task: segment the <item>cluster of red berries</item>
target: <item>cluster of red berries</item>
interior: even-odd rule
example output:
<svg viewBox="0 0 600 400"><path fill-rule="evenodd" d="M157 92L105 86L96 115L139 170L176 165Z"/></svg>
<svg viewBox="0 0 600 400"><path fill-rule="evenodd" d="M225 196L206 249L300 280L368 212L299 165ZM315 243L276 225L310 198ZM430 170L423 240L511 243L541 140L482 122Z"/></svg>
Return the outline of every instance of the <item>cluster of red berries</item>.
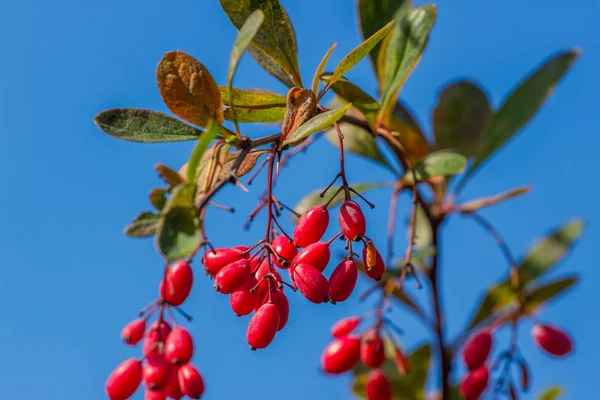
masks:
<svg viewBox="0 0 600 400"><path fill-rule="evenodd" d="M478 399L487 388L489 380L489 368L486 363L492 348L493 342L492 330L485 329L478 332L470 338L463 349L463 359L469 371L460 384L460 393L468 400L473 400ZM531 331L535 344L549 354L558 357L564 356L568 354L572 351L572 340L566 333L559 328L551 325L543 324L535 324Z"/></svg>
<svg viewBox="0 0 600 400"><path fill-rule="evenodd" d="M365 245L363 256L367 273L374 279L380 279L386 269L383 260L371 241L366 236L366 220L359 205L350 199L342 204L339 213L340 232L327 242L321 241L329 225L329 212L325 206L316 206L307 211L298 221L293 232L293 238L284 233L273 238L270 242L263 240L251 247L239 246L228 248L211 249L203 256L202 261L207 274L215 278L214 289L220 293L230 295L230 306L236 315L243 316L254 313L249 323L246 338L252 350L265 348L272 342L277 332L284 328L287 323L289 315L289 303L284 291L284 285L290 286L294 291L298 290L308 300L317 304L325 302L335 303L344 301L349 298L356 285L358 277L358 267L353 260L354 254L351 249L351 242L363 241ZM340 262L327 280L323 273L330 261L330 245L334 240L343 235L346 239L350 253L348 258ZM280 274L272 265L282 270L287 269L294 285L289 285L282 280Z"/></svg>
<svg viewBox="0 0 600 400"><path fill-rule="evenodd" d="M380 335L381 322L379 321L371 328L360 334L352 334L361 322L362 318L354 316L339 320L332 328L331 333L335 340L328 345L322 353L321 364L323 371L330 374L342 374L351 370L360 362L371 369L368 375L366 386L367 400L390 400L392 394L390 382L381 369L386 360L386 355L384 339ZM400 373L405 374L409 369L408 360L395 344L394 347L392 360Z"/></svg>
<svg viewBox="0 0 600 400"><path fill-rule="evenodd" d="M184 261L177 261L166 271L165 276L159 287L159 298L149 305L142 314L146 315L130 322L122 329L121 336L126 344L134 346L143 341L142 349L143 355L141 359L129 359L120 364L109 377L106 383L106 391L110 400L127 400L134 394L143 381L146 387L145 400L164 400L168 398L178 400L186 396L193 399L200 399L205 389L204 382L199 372L190 362L194 353L194 342L189 332L181 326L176 326L174 318L169 309L179 307L189 296L193 282L193 273L190 264ZM159 316L146 330L148 319L157 312ZM165 310L170 315L173 328L165 318Z"/></svg>

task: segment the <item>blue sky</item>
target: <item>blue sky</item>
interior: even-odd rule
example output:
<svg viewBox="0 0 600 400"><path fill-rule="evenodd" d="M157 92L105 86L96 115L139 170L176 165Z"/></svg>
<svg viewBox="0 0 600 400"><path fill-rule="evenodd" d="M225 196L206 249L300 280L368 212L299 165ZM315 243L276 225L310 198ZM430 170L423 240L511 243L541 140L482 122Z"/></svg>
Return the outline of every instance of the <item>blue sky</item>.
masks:
<svg viewBox="0 0 600 400"><path fill-rule="evenodd" d="M120 344L119 331L137 310L155 297L162 263L151 241L125 238L121 229L139 212L148 208L147 193L159 183L152 168L158 161L177 168L190 155L190 144L142 145L118 141L101 133L93 124L94 114L109 107L139 107L166 111L155 85L154 69L164 52L183 49L205 64L219 83L225 84L230 47L236 35L216 0L124 2L113 0L83 2L66 0L50 3L26 0L4 4L0 19L4 63L0 63L0 170L4 171L4 190L0 200L2 267L0 294L2 358L0 385L5 398L50 400L103 399L106 375L123 359L140 353ZM574 216L583 216L588 224L582 242L555 275L577 272L584 277L578 288L543 311L539 318L567 327L576 338L576 353L562 362L547 359L531 343L528 324L520 335L521 349L534 370L533 393L550 383L565 384L569 399L587 398L596 391L597 337L600 321L596 316L598 271L595 244L599 242L598 179L597 91L600 83L597 67L600 62L599 6L595 0L564 2L459 0L439 4L439 17L425 55L401 94L430 133L430 116L440 87L458 78L469 77L485 86L494 105L537 64L553 52L573 46L582 48L582 56L538 116L472 180L463 193L465 199L496 193L525 183L535 186L532 194L487 211L483 214L496 224L516 254L522 254L538 235ZM292 296L290 322L266 351L250 352L245 341L246 319L237 319L230 311L227 298L212 291L210 282L199 274L194 291L185 308L196 317L191 328L198 344L195 362L207 380L207 399L259 399L284 397L291 399L351 398L349 377L327 379L318 372L319 355L328 341L329 326L339 318L370 309L372 304L359 304L356 296L338 307L314 306L298 296ZM473 224L456 217L447 225L443 242L443 298L448 311L449 334L457 333L470 315L473 304L486 286L505 274L506 265L494 243ZM332 66L359 43L353 2L348 0L282 1L291 14L299 40L300 62L305 82L310 80L317 63L335 40L338 44ZM293 204L307 192L328 182L337 172L337 155L324 141L286 167L276 189L282 201ZM219 199L240 211L233 215L214 210L207 220L210 237L218 245L248 244L259 238L263 220L257 219L254 231L242 232L241 224L262 189L257 185L249 195L234 189L225 190ZM246 56L235 81L238 87L265 87L284 92L284 88ZM368 197L379 206L367 214L374 241L384 243L388 192L381 190ZM405 330L404 345L410 347L431 339L421 326L402 310L393 316ZM356 182L390 178L386 172L350 156L349 177ZM366 59L348 74L348 78L374 93L376 83ZM252 128L249 132L273 133L271 128ZM409 210L409 199L403 198L399 210ZM497 350L507 342L501 335ZM426 293L415 294L426 302Z"/></svg>

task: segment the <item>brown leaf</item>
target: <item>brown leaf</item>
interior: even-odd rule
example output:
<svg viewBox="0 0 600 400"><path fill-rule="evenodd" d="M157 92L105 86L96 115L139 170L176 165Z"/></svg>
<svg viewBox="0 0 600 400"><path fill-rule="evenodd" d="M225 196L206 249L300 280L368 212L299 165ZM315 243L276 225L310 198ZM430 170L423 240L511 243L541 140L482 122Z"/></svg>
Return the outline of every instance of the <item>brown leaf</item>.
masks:
<svg viewBox="0 0 600 400"><path fill-rule="evenodd" d="M243 176L252 171L252 170L256 165L260 156L264 155L269 153L271 151L262 149L260 150L255 150L246 155L244 159L241 163L236 174L237 178ZM219 179L224 179L233 167L241 151L235 151L227 154L226 160L221 170L219 175Z"/></svg>
<svg viewBox="0 0 600 400"><path fill-rule="evenodd" d="M166 197L167 191L164 189L160 188L156 188L151 191L149 198L150 202L154 205L157 210L161 210L164 206L166 201Z"/></svg>
<svg viewBox="0 0 600 400"><path fill-rule="evenodd" d="M499 203L505 200L523 195L531 191L531 186L522 186L496 195L494 196L476 199L462 204L458 206L458 208L462 214L468 214L476 211L482 208L491 206Z"/></svg>
<svg viewBox="0 0 600 400"><path fill-rule="evenodd" d="M288 91L286 106L286 111L282 127L281 142L282 142L299 127L310 119L315 115L317 102L315 95L312 91L308 89L293 88Z"/></svg>
<svg viewBox="0 0 600 400"><path fill-rule="evenodd" d="M181 51L173 51L165 54L157 67L156 76L160 93L167 107L177 116L195 125L205 127L211 118L220 123L223 121L222 101L219 89L206 67L193 57Z"/></svg>
<svg viewBox="0 0 600 400"><path fill-rule="evenodd" d="M184 177L170 168L162 164L157 164L155 167L159 175L165 183L169 186L169 190L174 187L180 184L185 182Z"/></svg>
<svg viewBox="0 0 600 400"><path fill-rule="evenodd" d="M430 147L423 134L396 116L392 114L389 125L386 128L390 130L393 136L395 136L402 145L413 163L415 163L426 156L430 151ZM395 153L401 152L401 150L397 149L390 143Z"/></svg>

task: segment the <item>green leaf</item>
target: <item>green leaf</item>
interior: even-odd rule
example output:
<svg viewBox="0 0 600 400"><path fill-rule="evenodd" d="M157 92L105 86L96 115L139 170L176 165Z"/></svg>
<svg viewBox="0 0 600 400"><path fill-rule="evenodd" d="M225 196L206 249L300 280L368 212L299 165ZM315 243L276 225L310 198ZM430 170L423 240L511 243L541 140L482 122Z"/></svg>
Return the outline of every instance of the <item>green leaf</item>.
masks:
<svg viewBox="0 0 600 400"><path fill-rule="evenodd" d="M535 244L521 262L520 269L520 284L524 285L545 273L562 260L582 234L584 229L584 222L580 219L576 219L562 226L541 239Z"/></svg>
<svg viewBox="0 0 600 400"><path fill-rule="evenodd" d="M555 385L545 389L538 397L538 400L557 400L563 397L563 390L561 386Z"/></svg>
<svg viewBox="0 0 600 400"><path fill-rule="evenodd" d="M239 123L267 123L283 121L286 110L285 106L267 106L263 108L254 107L240 108L236 107L236 118ZM228 120L233 120L232 108L228 108L224 110L224 117Z"/></svg>
<svg viewBox="0 0 600 400"><path fill-rule="evenodd" d="M330 87L337 95L348 103L350 103L363 114L369 123L374 126L378 110L379 111L380 107L379 103L372 97L360 88L344 78L341 78ZM330 73L325 73L320 76L322 81L327 84L331 82L332 74Z"/></svg>
<svg viewBox="0 0 600 400"><path fill-rule="evenodd" d="M258 9L262 10L264 14L264 21L253 40L249 52L264 69L290 87L302 87L302 81L300 75L298 63L296 39L295 33L289 17L278 0L220 0L221 5L230 20L237 29L241 29L244 23L251 13Z"/></svg>
<svg viewBox="0 0 600 400"><path fill-rule="evenodd" d="M233 91L233 80L242 56L254 38L258 31L264 20L264 13L260 10L256 10L250 14L242 26L239 30L238 34L233 46L228 69L228 99L234 99L231 103L231 114L238 136L240 132L235 110L235 93Z"/></svg>
<svg viewBox="0 0 600 400"><path fill-rule="evenodd" d="M104 132L116 138L128 141L152 143L185 141L197 139L203 131L186 124L174 118L158 112L143 109L123 108L116 108L103 111L95 117L95 123Z"/></svg>
<svg viewBox="0 0 600 400"><path fill-rule="evenodd" d="M507 306L517 299L513 290L509 282L505 281L490 288L483 297L469 324L469 330L473 329L497 311Z"/></svg>
<svg viewBox="0 0 600 400"><path fill-rule="evenodd" d="M467 161L465 157L461 154L451 150L443 149L430 154L420 161L415 167L415 174L418 181L422 181L437 176L451 176L463 172L466 166ZM413 184L414 178L412 171L407 171L402 179L405 184Z"/></svg>
<svg viewBox="0 0 600 400"><path fill-rule="evenodd" d="M337 46L337 42L335 42L328 51L322 59L317 68L314 75L312 85L312 90L314 94L318 93L319 81L321 76L332 53L336 47Z"/></svg>
<svg viewBox="0 0 600 400"><path fill-rule="evenodd" d="M394 23L390 22L367 39L357 47L350 52L338 65L334 71L328 84L321 92L319 97L330 87L369 53L385 36L393 27Z"/></svg>
<svg viewBox="0 0 600 400"><path fill-rule="evenodd" d="M463 214L468 214L479 210L483 208L489 207L500 203L506 200L521 196L530 192L532 188L529 186L522 186L493 196L481 198L469 201L458 205L459 210Z"/></svg>
<svg viewBox="0 0 600 400"><path fill-rule="evenodd" d="M286 97L280 94L264 89L244 89L232 88L233 95L236 109L241 108L263 108L267 106L281 106L285 107L286 103ZM231 103L228 91L228 87L220 86L219 89L225 106L231 106Z"/></svg>
<svg viewBox="0 0 600 400"><path fill-rule="evenodd" d="M436 20L437 10L434 5L424 5L414 9L407 13L404 19L396 21L390 34L382 44L378 59L378 68L381 79L382 107L379 117L381 121L387 123L394 108L400 89L420 59L429 37L430 32Z"/></svg>
<svg viewBox="0 0 600 400"><path fill-rule="evenodd" d="M292 146L300 143L303 139L316 132L323 130L336 122L351 108L352 104L348 104L340 108L332 110L319 114L303 124L285 139L280 148L287 146Z"/></svg>
<svg viewBox="0 0 600 400"><path fill-rule="evenodd" d="M129 225L125 228L124 233L129 236L134 237L140 238L144 238L152 236L155 234L159 218L159 215L153 213L148 211L145 211L138 215L134 221Z"/></svg>
<svg viewBox="0 0 600 400"><path fill-rule="evenodd" d="M371 36L387 24L394 19L398 21L402 20L407 13L412 9L412 0L359 0L357 5L358 9L360 28L363 39ZM369 54L376 73L377 75L377 60L381 43L378 43Z"/></svg>
<svg viewBox="0 0 600 400"><path fill-rule="evenodd" d="M573 275L568 277L560 279L541 285L536 285L535 287L527 289L527 299L525 309L528 312L532 312L544 303L561 294L577 283L578 277Z"/></svg>
<svg viewBox="0 0 600 400"><path fill-rule="evenodd" d="M470 156L475 154L482 137L492 118L493 114L487 95L476 83L468 81L459 81L444 88L439 95L438 103L433 113L433 128L436 141L436 147L440 149L447 148L453 148L461 150L465 155Z"/></svg>
<svg viewBox="0 0 600 400"><path fill-rule="evenodd" d="M415 244L418 249L425 249L423 248L431 247L433 235L433 231L430 222L421 205L418 205L417 208L415 226ZM410 226L407 226L407 235L410 235ZM410 223L410 219L408 222Z"/></svg>
<svg viewBox="0 0 600 400"><path fill-rule="evenodd" d="M420 265L424 264L427 258L437 255L437 248L434 246L429 246L413 251L411 258L411 263L415 265Z"/></svg>
<svg viewBox="0 0 600 400"><path fill-rule="evenodd" d="M474 163L467 176L471 175L494 153L500 148L522 128L526 125L542 106L560 80L580 54L578 50L569 50L554 56L548 60L516 88L508 97L493 117L485 133Z"/></svg>
<svg viewBox="0 0 600 400"><path fill-rule="evenodd" d="M318 205L323 205L329 201L334 196L338 189L337 187L332 187L327 191L326 195L322 198L319 196L324 188L317 189L299 201L294 208L295 212L301 215L311 208ZM381 187L393 186L394 182L378 182L376 183L350 184L351 187L357 192L361 194L373 189ZM331 201L329 207L333 207L345 201L344 194L341 192L336 195L334 200ZM354 198L355 194L351 192L351 196ZM294 216L293 217L294 220L299 219Z"/></svg>
<svg viewBox="0 0 600 400"><path fill-rule="evenodd" d="M161 213L157 228L156 239L156 244L158 249L165 258L172 261L182 259L191 253L196 247L200 241L199 222L193 205L195 194L195 185L186 183L176 187L171 194Z"/></svg>
<svg viewBox="0 0 600 400"><path fill-rule="evenodd" d="M218 135L219 131L219 125L213 120L209 121L209 122L205 132L200 136L188 162L187 175L187 182L194 183L196 179L198 167L203 155L210 144L214 138Z"/></svg>

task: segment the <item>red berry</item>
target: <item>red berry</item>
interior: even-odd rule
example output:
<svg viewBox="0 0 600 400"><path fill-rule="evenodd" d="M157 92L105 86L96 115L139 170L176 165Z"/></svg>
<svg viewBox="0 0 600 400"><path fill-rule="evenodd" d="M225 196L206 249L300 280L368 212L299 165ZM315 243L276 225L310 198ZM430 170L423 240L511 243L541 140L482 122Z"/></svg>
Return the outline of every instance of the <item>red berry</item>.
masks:
<svg viewBox="0 0 600 400"><path fill-rule="evenodd" d="M164 349L164 355L167 361L172 364L187 364L192 358L194 350L194 343L191 335L185 328L179 327L175 327L169 334L165 342Z"/></svg>
<svg viewBox="0 0 600 400"><path fill-rule="evenodd" d="M170 365L162 354L154 354L146 358L146 362L143 368L143 379L147 387L152 390L159 390L164 388L168 383L170 375Z"/></svg>
<svg viewBox="0 0 600 400"><path fill-rule="evenodd" d="M391 400L391 386L389 381L382 371L376 369L369 372L367 379L366 389L367 395L368 400Z"/></svg>
<svg viewBox="0 0 600 400"><path fill-rule="evenodd" d="M341 338L347 335L353 331L361 322L361 318L357 316L353 316L341 320L334 324L331 331L332 336L336 338Z"/></svg>
<svg viewBox="0 0 600 400"><path fill-rule="evenodd" d="M247 246L239 245L237 246L233 246L232 249L241 250L239 251L245 252L249 249L248 248ZM246 253L244 253L243 256L244 258L249 259L250 257L250 253L248 252Z"/></svg>
<svg viewBox="0 0 600 400"><path fill-rule="evenodd" d="M219 271L215 278L214 288L221 293L226 294L230 294L241 288L250 275L250 262L246 259L241 259L226 266Z"/></svg>
<svg viewBox="0 0 600 400"><path fill-rule="evenodd" d="M262 280L258 288L258 292L260 297L264 296L269 290L269 279L261 279L269 273L269 269L268 260L263 260L256 272L256 278L259 283ZM276 280L281 281L281 277L279 273L274 270L273 274ZM272 281L271 285L274 289L280 283Z"/></svg>
<svg viewBox="0 0 600 400"><path fill-rule="evenodd" d="M281 268L289 268L291 262L294 258L297 255L298 251L293 242L284 235L281 235L274 238L271 245L275 251L279 256L283 258L280 263L275 257L274 261L277 266Z"/></svg>
<svg viewBox="0 0 600 400"><path fill-rule="evenodd" d="M183 394L193 399L200 399L204 392L205 388L204 382L201 375L195 367L190 364L185 364L179 368L178 373L178 378L179 386Z"/></svg>
<svg viewBox="0 0 600 400"><path fill-rule="evenodd" d="M358 203L352 200L347 200L340 206L339 215L338 213L340 227L343 233L349 240L356 241L360 241L366 232L366 221L363 213Z"/></svg>
<svg viewBox="0 0 600 400"><path fill-rule="evenodd" d="M385 264L379 252L375 248L376 256L376 260L374 268L370 270L366 267L367 265L367 258L368 256L366 247L364 247L362 252L363 264L365 266L365 270L368 276L374 280L379 281L383 275L385 271Z"/></svg>
<svg viewBox="0 0 600 400"><path fill-rule="evenodd" d="M488 384L489 374L487 366L483 366L470 372L467 375L463 380L460 385L460 392L465 398L470 399L478 399L485 390Z"/></svg>
<svg viewBox="0 0 600 400"><path fill-rule="evenodd" d="M249 276L240 289L231 294L230 299L230 305L232 309L237 316L248 315L254 310L258 303L259 299L259 294L257 289L254 293L250 293L250 289L256 286L258 282L255 277Z"/></svg>
<svg viewBox="0 0 600 400"><path fill-rule="evenodd" d="M362 362L366 365L373 368L378 368L382 366L385 361L385 351L384 342L376 331L372 330L365 334L362 340L360 354Z"/></svg>
<svg viewBox="0 0 600 400"><path fill-rule="evenodd" d="M213 250L208 251L202 258L202 262L206 271L209 275L214 276L224 267L229 264L244 258L243 250L241 250L238 248L218 248Z"/></svg>
<svg viewBox="0 0 600 400"><path fill-rule="evenodd" d="M329 214L326 208L322 206L315 206L307 211L299 220L295 226L293 235L296 246L301 247L305 247L320 240L327 229L329 221Z"/></svg>
<svg viewBox="0 0 600 400"><path fill-rule="evenodd" d="M187 298L191 291L193 283L193 272L189 263L185 261L176 261L168 270L166 276L166 288L162 281L159 288L159 295L172 305L177 306L181 305Z"/></svg>
<svg viewBox="0 0 600 400"><path fill-rule="evenodd" d="M282 330L288 322L289 314L289 303L287 298L285 294L280 290L274 290L271 294L271 299L272 303L276 305L278 309L279 313L279 320L278 331ZM261 301L261 305L267 303L268 303L269 297L267 293Z"/></svg>
<svg viewBox="0 0 600 400"><path fill-rule="evenodd" d="M112 400L127 400L135 393L141 382L142 378L142 365L138 360L131 358L122 363L112 372L107 381L105 386L108 397Z"/></svg>
<svg viewBox="0 0 600 400"><path fill-rule="evenodd" d="M319 304L327 300L329 285L327 280L322 273L312 266L307 264L300 264L295 267L294 276L294 281L296 286L303 295L306 298L311 302Z"/></svg>
<svg viewBox="0 0 600 400"><path fill-rule="evenodd" d="M246 336L248 343L253 350L266 348L273 340L279 328L280 317L278 307L274 304L270 303L266 303L259 308L252 317L249 323Z"/></svg>
<svg viewBox="0 0 600 400"><path fill-rule="evenodd" d="M165 388L165 392L168 397L175 400L179 400L184 396L182 391L179 385L178 374L179 368L175 366L171 366L171 372L169 382Z"/></svg>
<svg viewBox="0 0 600 400"><path fill-rule="evenodd" d="M359 338L352 336L348 336L336 340L329 344L324 351L321 358L321 364L324 371L333 374L340 374L349 371L357 364L360 359L360 354L361 342Z"/></svg>
<svg viewBox="0 0 600 400"><path fill-rule="evenodd" d="M566 333L556 326L537 324L532 328L532 333L535 343L541 348L550 354L558 357L566 355L572 351L572 340Z"/></svg>
<svg viewBox="0 0 600 400"><path fill-rule="evenodd" d="M145 333L146 327L146 320L141 318L132 321L126 325L123 329L121 333L121 337L124 342L129 345L135 345L139 343L143 338Z"/></svg>
<svg viewBox="0 0 600 400"><path fill-rule="evenodd" d="M329 298L335 302L342 302L349 298L353 291L357 282L358 276L358 270L354 261L350 260L344 260L333 271L329 279Z"/></svg>
<svg viewBox="0 0 600 400"><path fill-rule="evenodd" d="M167 396L165 391L163 390L155 390L147 389L145 393L145 395L144 400L166 400Z"/></svg>
<svg viewBox="0 0 600 400"><path fill-rule="evenodd" d="M493 339L490 330L485 329L472 336L463 349L463 358L469 370L474 370L482 366L487 359L490 353Z"/></svg>
<svg viewBox="0 0 600 400"><path fill-rule="evenodd" d="M300 252L297 255L293 260L293 264L308 264L316 268L321 272L325 270L330 259L330 251L329 247L326 243L320 242L316 242L308 246Z"/></svg>
<svg viewBox="0 0 600 400"><path fill-rule="evenodd" d="M156 320L150 327L146 336L144 340L143 347L143 355L149 356L153 354L157 354L163 352L159 345L159 343L163 343L166 339L171 331L171 327L166 321L162 321Z"/></svg>

